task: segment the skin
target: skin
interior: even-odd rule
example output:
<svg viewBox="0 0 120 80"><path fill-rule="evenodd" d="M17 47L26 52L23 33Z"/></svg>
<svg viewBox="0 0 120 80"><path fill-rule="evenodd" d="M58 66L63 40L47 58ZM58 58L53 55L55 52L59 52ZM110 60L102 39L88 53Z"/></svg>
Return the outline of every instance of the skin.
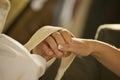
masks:
<svg viewBox="0 0 120 80"><path fill-rule="evenodd" d="M62 30L54 33L47 38L46 39L45 41L41 43L33 49L33 52L43 56L47 61L54 57L60 58L62 57L69 56L70 52L72 52L76 54L76 55L83 56L83 57L86 56L92 55L94 57L106 67L112 71L119 76L120 76L120 50L109 44L96 40L88 39L72 38L71 36L72 34L68 31L64 29Z"/></svg>
<svg viewBox="0 0 120 80"><path fill-rule="evenodd" d="M71 37L72 37L71 31L70 33L68 30L64 29L62 30L61 30L57 32L55 32L48 37L41 43L35 47L32 51L32 52L40 55L44 57L47 61L54 57L61 58L62 57L66 57L70 55L70 53L65 51L62 51L58 49L58 44L66 44L67 42L67 44L71 43L72 39Z"/></svg>
<svg viewBox="0 0 120 80"><path fill-rule="evenodd" d="M87 39L73 38L72 41L73 39L72 43L68 44L60 44L58 48L60 49L58 50L65 51L74 52L75 54L81 56L85 56L92 55L94 57L106 67L115 73L119 76L120 76L120 50L113 46L109 44L96 40Z"/></svg>

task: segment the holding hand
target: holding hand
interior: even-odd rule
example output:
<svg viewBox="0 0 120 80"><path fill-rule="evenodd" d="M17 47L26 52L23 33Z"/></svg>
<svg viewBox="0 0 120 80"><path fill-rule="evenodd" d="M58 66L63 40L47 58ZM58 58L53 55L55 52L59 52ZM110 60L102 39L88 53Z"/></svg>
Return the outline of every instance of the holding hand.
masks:
<svg viewBox="0 0 120 80"><path fill-rule="evenodd" d="M33 49L33 53L36 53L44 57L47 61L53 57L55 57L59 58L64 57L69 55L69 52L64 51L60 51L58 48L58 45L61 44L69 44L73 41L72 40L71 36L72 38L71 34L72 35L68 30L64 29L62 30L61 30L58 32L53 33L53 34L48 37L41 43Z"/></svg>
<svg viewBox="0 0 120 80"><path fill-rule="evenodd" d="M92 41L85 39L72 38L72 42L68 44L60 44L58 47L59 50L67 52L65 51L69 52L67 51L72 52L73 52L78 55L81 56L88 56L92 51L92 47L90 46L90 42Z"/></svg>
<svg viewBox="0 0 120 80"><path fill-rule="evenodd" d="M66 56L68 56L70 52L74 52L76 54L80 56L85 56L92 55L94 57L105 66L109 69L115 73L119 76L120 76L120 50L111 45L108 44L97 40L88 39L72 38L71 36L72 34L68 31L64 29L62 30L54 33L44 40L43 42L38 45L33 49L33 53L35 53L40 55L44 57L47 61L54 57L60 58Z"/></svg>

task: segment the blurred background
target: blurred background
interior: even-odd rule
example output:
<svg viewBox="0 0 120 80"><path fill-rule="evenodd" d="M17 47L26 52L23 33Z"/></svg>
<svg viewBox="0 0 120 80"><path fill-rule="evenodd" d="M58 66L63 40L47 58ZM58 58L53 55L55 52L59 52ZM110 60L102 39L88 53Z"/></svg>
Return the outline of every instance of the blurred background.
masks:
<svg viewBox="0 0 120 80"><path fill-rule="evenodd" d="M36 31L40 28L46 25L50 25L58 27L58 26L66 28L72 32L76 37L85 38L94 38L96 31L98 27L99 26L103 24L110 24L114 23L115 24L119 24L120 22L120 0L10 0L11 4L11 8L10 12L8 16L7 22L5 26L4 33L10 36L18 41L23 44L25 44L34 33Z"/></svg>
<svg viewBox="0 0 120 80"><path fill-rule="evenodd" d="M51 25L57 27L62 27L66 28L72 32L76 37L94 39L98 28L100 25L107 24L119 24L120 22L120 0L10 0L11 4L11 8L8 16L6 24L5 23L4 33L10 36L18 41L23 44L25 44L36 31L42 27L47 25ZM98 62L97 61L94 57L90 56L86 57L83 59L79 58L79 56L76 56L70 66L64 74L64 75L61 80L120 80L120 77L119 77L112 72L107 69ZM119 35L120 32L112 30L106 29L100 30L100 33L97 33L101 36L98 39L106 42L119 44L120 39L118 39ZM50 73L44 75L46 79L43 78L43 80L52 80L54 79L50 79L52 75L56 76L56 74L54 74L57 70L49 68L48 71L52 72L52 74ZM53 63L52 67L55 64L61 64L59 63ZM117 36L114 37L114 35L118 35ZM107 35L107 38L104 37ZM119 27L120 27L120 26L116 26Z"/></svg>

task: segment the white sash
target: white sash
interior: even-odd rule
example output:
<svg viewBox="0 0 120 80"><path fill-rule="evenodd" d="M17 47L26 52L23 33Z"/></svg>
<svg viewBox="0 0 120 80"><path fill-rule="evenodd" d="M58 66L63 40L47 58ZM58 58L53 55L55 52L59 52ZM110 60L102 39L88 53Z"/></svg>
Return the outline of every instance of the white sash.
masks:
<svg viewBox="0 0 120 80"><path fill-rule="evenodd" d="M60 30L63 29L59 27L45 26L43 27L36 32L24 46L30 51L36 46L44 40L50 35L55 32ZM72 62L74 60L75 56L76 55L72 54L70 56L63 58L62 59L58 72L56 77L55 80L61 80L61 79L64 74L64 73L68 68ZM55 58L51 59L50 62L49 60L47 64L48 66L52 64L55 60Z"/></svg>

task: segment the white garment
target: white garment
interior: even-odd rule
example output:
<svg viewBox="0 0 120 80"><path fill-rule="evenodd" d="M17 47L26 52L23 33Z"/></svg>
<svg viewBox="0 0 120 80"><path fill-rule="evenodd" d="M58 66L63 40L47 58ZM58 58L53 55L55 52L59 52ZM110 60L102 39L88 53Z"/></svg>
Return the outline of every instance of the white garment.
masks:
<svg viewBox="0 0 120 80"><path fill-rule="evenodd" d="M44 59L40 56L33 54L35 55L31 55L26 48L25 48L20 44L16 41L9 37L3 34L0 34L0 80L38 80L39 77L42 76L45 71L46 63L45 59Z"/></svg>
<svg viewBox="0 0 120 80"><path fill-rule="evenodd" d="M40 43L50 35L53 33L62 29L61 27L46 26L43 27L37 31L36 32L24 46L30 51L36 47L34 46L36 46ZM65 72L68 68L74 59L75 58L75 54L70 53L72 54L71 55L67 57L63 57L61 63L59 67L58 72L56 75L56 76L55 80L61 80L61 79ZM52 59L47 62L47 67L49 67L55 60L55 58Z"/></svg>
<svg viewBox="0 0 120 80"><path fill-rule="evenodd" d="M33 35L28 43L25 44L25 47L18 42L11 38L3 34L0 34L0 80L38 80L40 76L42 76L44 74L46 66L46 62L45 59L40 56L36 54L30 54L29 51L35 47L35 46L41 42L48 36L54 32L55 32L61 29L62 28L47 26L43 27L45 28L40 29ZM0 31L2 31L6 18L10 7L9 0L0 0ZM55 80L60 80L64 74L64 73L72 62L75 56L74 54L71 54L71 56L66 58L62 58L62 61L59 69ZM53 61L50 63L53 63L54 59ZM49 62L47 63L48 65L49 63Z"/></svg>
<svg viewBox="0 0 120 80"><path fill-rule="evenodd" d="M0 0L0 34L2 31L7 17L7 15L10 9L10 4L8 0Z"/></svg>
<svg viewBox="0 0 120 80"><path fill-rule="evenodd" d="M46 62L45 59L38 55L34 54L30 54L28 50L22 45L18 42L11 38L3 34L0 34L0 80L37 80L44 74L46 66ZM10 5L9 0L0 0L0 32L1 32L4 26L4 24L6 20L6 18L10 8Z"/></svg>

